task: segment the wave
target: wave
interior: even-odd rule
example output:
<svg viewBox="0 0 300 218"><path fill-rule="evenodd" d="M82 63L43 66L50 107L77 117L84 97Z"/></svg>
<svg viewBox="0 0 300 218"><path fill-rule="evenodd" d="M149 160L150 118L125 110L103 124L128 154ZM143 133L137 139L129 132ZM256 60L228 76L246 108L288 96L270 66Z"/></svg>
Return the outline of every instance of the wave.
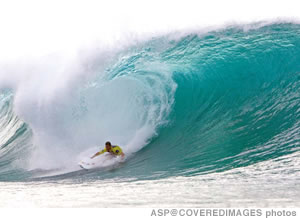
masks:
<svg viewBox="0 0 300 218"><path fill-rule="evenodd" d="M71 173L64 174L58 178L78 177L109 178L114 177L137 178L158 178L168 176L189 175L225 171L230 169L248 166L294 153L299 151L300 97L300 25L291 23L269 24L250 29L236 26L199 34L195 32L178 38L176 34L164 35L116 52L103 64L103 55L93 54L92 60L87 61L73 74L74 68L51 68L55 73L49 74L48 64L43 75L33 73L30 81L20 82L1 94L0 129L0 179L4 180L35 177L41 170L64 169ZM94 171L88 174L76 173L76 162L85 155L97 151L107 139L122 146L129 157L125 165L115 171L104 172Z"/></svg>

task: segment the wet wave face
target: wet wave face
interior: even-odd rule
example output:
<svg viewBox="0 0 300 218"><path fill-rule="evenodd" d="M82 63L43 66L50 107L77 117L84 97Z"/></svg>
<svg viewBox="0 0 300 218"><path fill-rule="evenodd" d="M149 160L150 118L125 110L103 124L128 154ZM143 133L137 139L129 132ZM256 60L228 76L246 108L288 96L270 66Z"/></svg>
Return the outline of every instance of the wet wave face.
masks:
<svg viewBox="0 0 300 218"><path fill-rule="evenodd" d="M77 61L65 66L54 58L27 66L20 65L17 71L26 72L28 76L18 77L12 73L12 68L2 68L6 75L1 84L0 105L0 180L4 181L19 180L30 180L47 176L46 179L102 179L107 178L140 179L155 179L176 176L190 176L216 173L276 160L293 162L297 162L299 157L300 133L300 25L288 23L257 26L235 26L224 29L199 33L195 31L179 36L176 32L143 41L115 51L95 52L83 61ZM122 147L127 157L124 163L115 165L110 168L83 171L77 166L77 162L102 148L107 140ZM284 171L291 171L295 170L293 165L286 165ZM282 172L273 169L274 175Z"/></svg>

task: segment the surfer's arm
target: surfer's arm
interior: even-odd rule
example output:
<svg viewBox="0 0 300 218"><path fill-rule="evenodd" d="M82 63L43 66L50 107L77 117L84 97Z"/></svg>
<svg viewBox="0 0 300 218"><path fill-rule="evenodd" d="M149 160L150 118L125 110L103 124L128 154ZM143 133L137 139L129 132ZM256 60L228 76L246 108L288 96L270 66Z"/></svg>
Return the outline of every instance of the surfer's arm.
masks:
<svg viewBox="0 0 300 218"><path fill-rule="evenodd" d="M97 156L100 155L100 152L98 152L92 156L91 159L92 159Z"/></svg>
<svg viewBox="0 0 300 218"><path fill-rule="evenodd" d="M91 157L91 159L92 159L97 156L103 154L105 152L106 152L104 148L102 151L98 152Z"/></svg>

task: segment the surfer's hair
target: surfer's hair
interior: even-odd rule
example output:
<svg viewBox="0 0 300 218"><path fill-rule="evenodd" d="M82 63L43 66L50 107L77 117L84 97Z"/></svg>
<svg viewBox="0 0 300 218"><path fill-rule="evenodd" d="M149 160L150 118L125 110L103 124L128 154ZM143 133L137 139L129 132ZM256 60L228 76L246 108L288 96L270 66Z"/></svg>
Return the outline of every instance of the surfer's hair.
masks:
<svg viewBox="0 0 300 218"><path fill-rule="evenodd" d="M110 145L111 147L111 142L108 141L104 144L106 145Z"/></svg>

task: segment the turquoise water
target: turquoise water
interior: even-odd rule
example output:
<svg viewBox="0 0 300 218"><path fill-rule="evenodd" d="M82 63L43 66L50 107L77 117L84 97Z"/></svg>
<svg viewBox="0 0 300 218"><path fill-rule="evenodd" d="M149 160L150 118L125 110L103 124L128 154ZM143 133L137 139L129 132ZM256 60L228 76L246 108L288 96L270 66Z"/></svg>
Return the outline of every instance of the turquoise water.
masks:
<svg viewBox="0 0 300 218"><path fill-rule="evenodd" d="M117 52L104 64L102 56L96 54L80 70L89 73L89 77L52 88L59 81L64 80L64 76L48 79L40 78L18 89L13 86L2 86L0 97L0 173L1 189L10 200L17 194L13 191L16 187L23 193L27 204L37 206L108 206L112 202L119 206L299 206L300 108L300 28L299 24L283 23L245 29L239 26L202 33L192 32L179 37L177 33L156 37ZM127 156L126 162L84 172L77 165L77 161L100 149L107 140L120 145ZM65 196L67 192L74 197L92 198L83 202L74 202L73 198ZM52 190L52 195L36 195L43 189ZM109 194L112 186L123 194L121 198L117 193ZM95 197L92 192L102 192L102 198ZM11 205L22 205L22 201L11 201ZM7 206L4 200L0 198L0 206ZM174 194L176 199L170 198Z"/></svg>

